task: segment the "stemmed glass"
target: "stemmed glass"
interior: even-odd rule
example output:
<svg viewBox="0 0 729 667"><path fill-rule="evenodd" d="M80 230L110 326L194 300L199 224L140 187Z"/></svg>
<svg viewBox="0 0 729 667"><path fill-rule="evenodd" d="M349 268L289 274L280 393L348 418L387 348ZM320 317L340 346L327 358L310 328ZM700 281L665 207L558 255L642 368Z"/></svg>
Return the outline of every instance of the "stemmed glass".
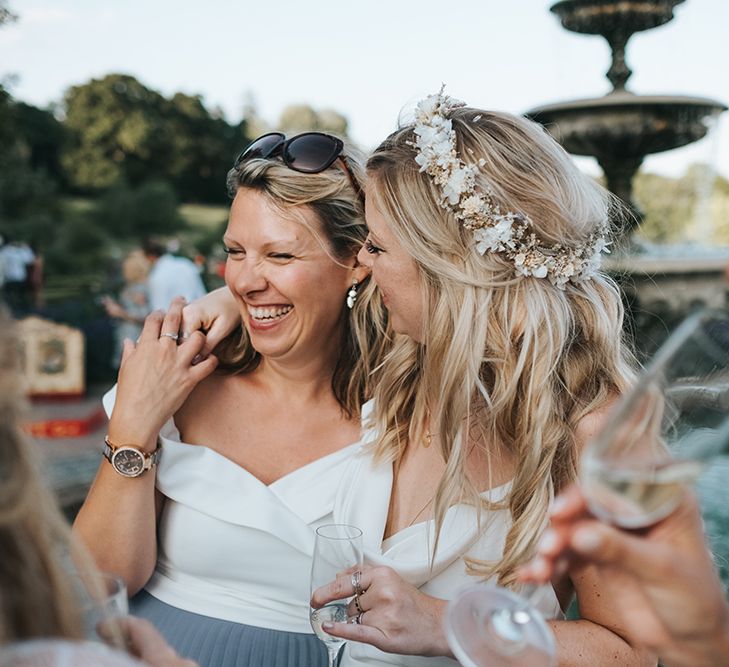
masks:
<svg viewBox="0 0 729 667"><path fill-rule="evenodd" d="M588 446L583 457L580 483L591 511L601 519L626 528L640 528L649 526L668 516L681 501L685 488L696 480L706 462L729 449L729 316L722 312L704 310L692 314L673 332L647 365L638 382L618 403L598 435Z"/></svg>
<svg viewBox="0 0 729 667"><path fill-rule="evenodd" d="M318 588L335 580L337 575L345 570L361 567L363 562L363 548L362 531L357 527L341 524L328 524L317 528L311 575L311 593ZM330 635L321 629L322 622L348 622L347 605L352 597L333 601L321 608L310 610L310 619L311 625L318 638L325 644L328 652L328 667L333 667L338 654L346 640Z"/></svg>
<svg viewBox="0 0 729 667"><path fill-rule="evenodd" d="M453 653L463 667L507 667L521 665L532 667L550 667L555 664L556 646L553 634L536 605L540 596L546 593L547 587L527 586L520 595L493 584L479 584L466 588L448 604L445 620L446 635Z"/></svg>

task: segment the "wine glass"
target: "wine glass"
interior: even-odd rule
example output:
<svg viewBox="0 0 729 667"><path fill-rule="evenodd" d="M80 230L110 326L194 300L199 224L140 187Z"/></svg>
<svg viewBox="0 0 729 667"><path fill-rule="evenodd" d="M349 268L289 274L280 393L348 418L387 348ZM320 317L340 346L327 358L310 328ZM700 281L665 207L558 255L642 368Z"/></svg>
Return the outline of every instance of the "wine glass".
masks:
<svg viewBox="0 0 729 667"><path fill-rule="evenodd" d="M114 620L129 613L127 588L122 578L115 574L104 572L91 574L77 574L74 585L80 598L84 626L88 637L96 639L100 638L99 627L103 625L106 629L106 634L113 636L119 633Z"/></svg>
<svg viewBox="0 0 729 667"><path fill-rule="evenodd" d="M343 571L361 566L363 561L363 549L362 530L353 526L342 524L328 524L319 527L316 531L315 549L312 563L310 592L335 580L337 575ZM333 601L321 608L310 610L310 621L315 634L326 646L328 653L328 666L333 667L338 654L346 640L330 635L323 631L321 626L323 622L348 622L347 606L351 597Z"/></svg>
<svg viewBox="0 0 729 667"><path fill-rule="evenodd" d="M685 319L654 355L635 385L617 404L598 435L588 444L582 459L580 484L591 511L602 520L627 528L647 527L668 516L680 503L686 486L695 481L708 460L726 451L729 445L729 317L724 312L701 310Z"/></svg>
<svg viewBox="0 0 729 667"><path fill-rule="evenodd" d="M547 592L547 586L526 586L520 595L494 584L477 584L464 589L448 604L444 621L448 643L456 658L463 667L508 667L527 664L531 667L550 667L555 664L556 646L553 633L536 607L539 598Z"/></svg>

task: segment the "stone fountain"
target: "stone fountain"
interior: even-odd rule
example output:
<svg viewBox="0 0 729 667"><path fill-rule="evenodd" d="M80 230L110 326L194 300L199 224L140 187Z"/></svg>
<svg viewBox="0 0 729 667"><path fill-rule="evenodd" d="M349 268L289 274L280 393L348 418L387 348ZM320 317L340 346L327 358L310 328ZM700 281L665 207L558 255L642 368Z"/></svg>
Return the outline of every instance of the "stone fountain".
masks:
<svg viewBox="0 0 729 667"><path fill-rule="evenodd" d="M645 156L684 146L703 138L726 105L711 99L674 95L639 95L627 90L626 85L632 73L625 60L626 45L633 34L662 25L673 19L673 8L685 0L563 0L550 7L566 29L576 32L604 36L612 51L612 62L607 75L613 89L603 97L550 104L530 110L526 115L542 124L571 154L595 157L604 172L607 187L635 212L627 233L640 223L642 216L632 197L632 181ZM664 318L668 311L679 317L691 308L702 303L716 307L725 305L726 297L725 269L729 262L729 252L672 253L641 254L635 244L624 242L624 250L611 260L609 267L628 280L623 281L630 300L641 305L633 314L649 312Z"/></svg>

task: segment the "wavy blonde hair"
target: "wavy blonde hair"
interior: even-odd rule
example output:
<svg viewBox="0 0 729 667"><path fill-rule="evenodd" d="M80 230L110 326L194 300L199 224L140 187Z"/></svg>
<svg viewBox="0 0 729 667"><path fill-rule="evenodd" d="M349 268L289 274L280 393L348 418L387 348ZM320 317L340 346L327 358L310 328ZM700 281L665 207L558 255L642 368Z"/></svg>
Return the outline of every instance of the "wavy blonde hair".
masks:
<svg viewBox="0 0 729 667"><path fill-rule="evenodd" d="M350 266L367 235L361 196L355 189L346 172L336 163L322 172L311 174L291 170L279 159L256 158L243 162L228 173L228 193L232 199L240 188L248 188L264 194L280 212L308 228L319 241L332 260L343 266ZM379 293L369 279L358 286L357 298L352 311L345 307L345 294L342 294L342 309L343 331L339 357L332 378L332 391L343 410L349 417L358 416L362 405L372 394L370 370L380 363L386 344L386 316ZM216 352L224 372L246 373L255 369L261 357L252 346L246 329L241 327L224 341ZM346 142L342 156L360 184L364 175L361 156ZM313 211L320 224L318 229L313 229L300 213L303 206Z"/></svg>
<svg viewBox="0 0 729 667"><path fill-rule="evenodd" d="M101 591L90 557L72 538L70 529L53 496L43 485L34 448L21 430L20 420L26 416L25 400L21 393L24 384L18 366L18 348L14 324L8 315L0 308L0 555L0 644L42 637L85 638L80 585L84 585L100 597ZM124 646L119 635L110 627L117 646ZM83 573L76 582L75 572Z"/></svg>
<svg viewBox="0 0 729 667"><path fill-rule="evenodd" d="M428 418L428 408L438 408L432 415L446 468L433 500L437 536L448 508L459 501L479 506L479 523L484 529L486 509L507 508L512 520L500 562L468 561L469 572L488 578L495 576L502 585L514 585L516 569L533 554L536 542L546 523L550 499L576 477L578 456L575 432L579 420L627 389L633 378L633 363L622 333L623 310L618 287L604 273L560 291L547 280L515 275L514 265L498 253L477 254L472 233L462 227L450 212L439 205L440 192L429 176L418 171L412 125L394 133L374 151L367 164L368 194L385 217L394 235L416 262L422 287L424 329L421 343L399 335L377 374L374 421L381 435L374 453L379 460L398 460L410 440L415 442ZM547 243L578 243L606 219L614 202L607 191L578 171L567 154L540 126L523 118L465 107L450 112L459 155L465 163L481 163L476 183L488 184L502 210L527 213L534 222L536 234ZM467 468L469 446L478 447L488 462L505 450L517 465L510 489L503 503L491 503L483 499Z"/></svg>

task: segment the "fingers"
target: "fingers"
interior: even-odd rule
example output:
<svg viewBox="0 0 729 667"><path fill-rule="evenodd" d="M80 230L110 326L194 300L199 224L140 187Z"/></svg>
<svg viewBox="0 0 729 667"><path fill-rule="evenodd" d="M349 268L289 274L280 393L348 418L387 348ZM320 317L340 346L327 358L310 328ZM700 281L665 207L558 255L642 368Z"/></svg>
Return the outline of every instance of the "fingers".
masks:
<svg viewBox="0 0 729 667"><path fill-rule="evenodd" d="M351 581L351 571L347 571L338 573L336 579L332 582L317 589L312 593L310 603L313 608L319 608L332 601L344 599L352 597L354 594Z"/></svg>
<svg viewBox="0 0 729 667"><path fill-rule="evenodd" d="M172 301L166 314L165 314L161 328L161 334L173 334L177 336L180 330L182 315L182 309L186 302L183 297L175 297ZM166 336L171 341L176 342L176 339Z"/></svg>
<svg viewBox="0 0 729 667"><path fill-rule="evenodd" d="M158 340L160 335L162 325L164 318L164 311L154 311L146 317L139 339L139 343L150 342Z"/></svg>
<svg viewBox="0 0 729 667"><path fill-rule="evenodd" d="M552 504L550 511L552 522L572 520L589 512L584 498L578 485L573 484L559 494Z"/></svg>
<svg viewBox="0 0 729 667"><path fill-rule="evenodd" d="M367 611L362 616L361 623L346 623L324 622L322 625L322 629L329 634L351 641L363 642L377 646L385 637L384 633L378 628L367 624Z"/></svg>
<svg viewBox="0 0 729 667"><path fill-rule="evenodd" d="M206 356L212 353L217 346L237 325L233 325L232 330L228 323L221 318L217 318L207 332L204 346L201 352L201 356Z"/></svg>

